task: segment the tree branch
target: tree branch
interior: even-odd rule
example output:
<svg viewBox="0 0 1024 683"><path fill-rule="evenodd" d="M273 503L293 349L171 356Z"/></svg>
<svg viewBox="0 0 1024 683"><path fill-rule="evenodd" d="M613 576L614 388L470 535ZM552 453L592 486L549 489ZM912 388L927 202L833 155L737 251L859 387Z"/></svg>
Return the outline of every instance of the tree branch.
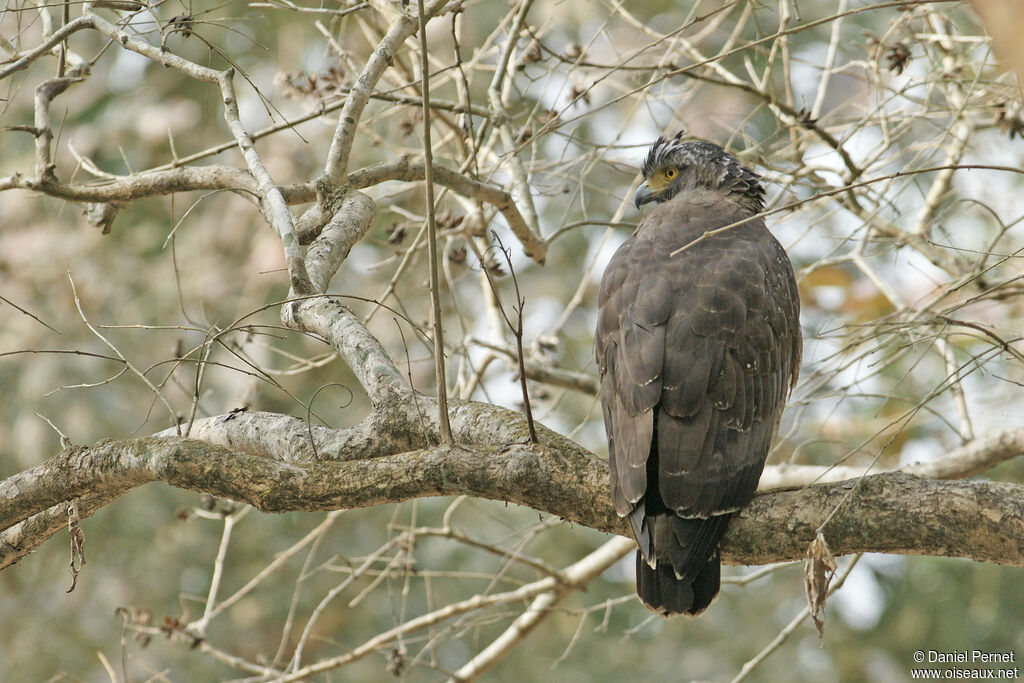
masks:
<svg viewBox="0 0 1024 683"><path fill-rule="evenodd" d="M405 380L380 342L351 311L336 300L328 296L316 296L311 298L300 299L287 309L291 317L286 322L293 328L322 335L341 355L352 372L356 375L376 410L393 399L398 400L409 393Z"/></svg>
<svg viewBox="0 0 1024 683"><path fill-rule="evenodd" d="M573 592L585 586L633 549L632 542L622 538L617 538L608 541L599 548L564 570L552 589L535 597L526 611L519 615L503 633L452 675L450 681L468 681L479 676L494 666L524 640L543 619L553 613L554 608Z"/></svg>
<svg viewBox="0 0 1024 683"><path fill-rule="evenodd" d="M375 86L388 66L393 63L394 55L403 42L414 33L418 25L418 18L410 12L402 12L395 17L386 35L377 46L350 90L340 114L328 154L324 172L326 179L335 184L340 184L347 170L349 158L359 120ZM444 6L446 0L431 0L424 9L424 17L427 21Z"/></svg>
<svg viewBox="0 0 1024 683"><path fill-rule="evenodd" d="M951 451L946 455L933 461L900 467L898 471L918 477L940 479L959 479L983 472L1002 462L1024 454L1024 428L1003 430L990 437L976 440ZM805 485L809 484L839 482L864 476L869 473L878 474L885 470L869 466L824 466L780 464L766 467L758 485L761 490Z"/></svg>
<svg viewBox="0 0 1024 683"><path fill-rule="evenodd" d="M113 182L91 185L63 183L51 177L29 178L19 175L15 175L0 179L0 191L19 188L41 192L50 196L78 202L124 202L147 197L162 196L178 192L224 189L243 191L256 198L258 190L256 182L251 174L231 166L213 165L202 167L186 167L127 176Z"/></svg>
<svg viewBox="0 0 1024 683"><path fill-rule="evenodd" d="M93 28L92 16L80 16L49 35L30 51L12 63L0 69L0 81L13 73L23 69L57 45L79 30Z"/></svg>
<svg viewBox="0 0 1024 683"><path fill-rule="evenodd" d="M0 191L22 189L37 191L50 196L77 202L125 202L148 197L164 196L172 193L203 190L230 190L245 193L256 199L260 197L258 184L251 173L231 166L212 165L197 167L186 167L135 174L100 184L64 183L50 176L28 178L19 174L0 178ZM433 168L436 182L463 196L491 204L501 212L510 228L520 242L526 255L540 263L544 262L545 246L529 228L510 194L499 187L482 182L435 162ZM426 165L422 161L411 163L404 157L394 162L376 165L354 171L348 177L348 183L355 189L363 189L390 180L409 182L424 181ZM299 183L278 188L288 204L306 203L317 199L312 183ZM321 229L318 224L298 234L301 243L308 244ZM335 215L341 220L347 220L340 214Z"/></svg>
<svg viewBox="0 0 1024 683"><path fill-rule="evenodd" d="M309 511L366 507L430 496L467 495L520 504L602 531L628 536L628 526L613 512L604 462L569 440L542 428L540 444L532 446L523 439L492 445L427 448L366 458L349 451L319 452L332 461L285 463L194 439L159 437L101 442L90 448L71 448L46 463L0 482L0 567L9 566L46 538L26 535L26 529L39 528L47 537L61 528L37 524L40 515L53 517L53 507L80 496L97 496L110 500L137 486L152 481L250 503L264 512ZM834 553L875 552L950 556L1024 567L1024 486L1003 483L923 480L898 472L849 481L759 494L734 520L721 548L725 563L758 564L800 559L825 519L824 533ZM481 404L464 403L453 406L453 429L468 428L475 420L494 419L500 410L506 423L523 423L520 415ZM317 430L317 439L330 435L330 430ZM82 518L96 511L86 506ZM259 425L258 413L251 426Z"/></svg>
<svg viewBox="0 0 1024 683"><path fill-rule="evenodd" d="M436 182L467 198L477 199L492 205L500 211L514 234L520 242L527 256L542 265L546 257L546 245L529 226L509 193L499 187L479 181L434 161L432 168ZM410 163L406 156L395 162L375 165L355 171L348 176L349 183L355 188L364 188L389 180L415 182L425 180L425 161Z"/></svg>

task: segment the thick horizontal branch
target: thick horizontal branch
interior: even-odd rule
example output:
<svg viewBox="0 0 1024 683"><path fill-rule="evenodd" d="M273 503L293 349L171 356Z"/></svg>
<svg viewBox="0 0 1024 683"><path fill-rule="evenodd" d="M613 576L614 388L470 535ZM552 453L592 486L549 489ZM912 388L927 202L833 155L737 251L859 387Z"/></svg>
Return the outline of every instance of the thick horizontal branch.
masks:
<svg viewBox="0 0 1024 683"><path fill-rule="evenodd" d="M309 511L360 508L430 496L468 495L524 505L578 524L621 535L630 533L611 505L606 464L582 448L545 430L539 445L520 442L491 447L429 447L398 454L342 460L355 454L341 452L319 453L339 460L303 463L285 463L198 440L168 437L102 442L93 447L71 449L40 466L17 475L0 484L0 567L9 565L45 539L25 537L37 514L54 516L54 507L80 496L114 497L146 482L160 480L177 487L246 502L266 512ZM723 561L736 564L755 564L800 559L825 519L824 535L835 553L873 552L950 556L1024 567L1024 486L991 482L922 480L902 473L888 473L852 481L762 493L734 519L722 547Z"/></svg>
<svg viewBox="0 0 1024 683"><path fill-rule="evenodd" d="M729 563L756 564L802 559L817 529L833 510L839 509L822 530L834 555L868 552L956 557L1024 567L1024 485L967 480L953 481L922 479L896 471L838 483L816 485L794 490L759 493L731 524L723 548L723 559Z"/></svg>

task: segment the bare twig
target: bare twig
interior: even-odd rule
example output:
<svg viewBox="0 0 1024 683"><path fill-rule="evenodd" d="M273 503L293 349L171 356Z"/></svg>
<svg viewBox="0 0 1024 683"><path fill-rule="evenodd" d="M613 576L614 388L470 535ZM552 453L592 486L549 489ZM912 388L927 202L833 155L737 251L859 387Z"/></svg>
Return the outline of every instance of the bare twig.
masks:
<svg viewBox="0 0 1024 683"><path fill-rule="evenodd" d="M795 616L791 622L784 627L772 641L753 658L747 661L730 683L738 683L748 677L762 662L782 645L811 614L811 610L809 606L802 609L800 613ZM858 554L847 563L842 572L832 584L828 592L829 595L840 589L857 564L861 556Z"/></svg>
<svg viewBox="0 0 1024 683"><path fill-rule="evenodd" d="M608 541L583 559L566 568L561 574L559 588L538 595L512 625L483 650L455 672L450 680L460 682L470 681L484 673L506 656L545 618L551 614L551 610L573 592L584 588L591 581L635 548L635 543L630 539L620 537Z"/></svg>
<svg viewBox="0 0 1024 683"><path fill-rule="evenodd" d="M355 138L356 128L374 88L386 69L394 61L394 55L403 41L414 33L418 25L418 18L402 11L393 21L386 35L377 46L350 91L342 108L328 154L324 172L326 179L335 184L340 184L347 172L349 158ZM446 0L428 0L421 13L425 21L433 16L446 4Z"/></svg>
<svg viewBox="0 0 1024 683"><path fill-rule="evenodd" d="M430 96L428 51L426 31L427 16L423 0L418 0L418 12L420 47L420 66L422 99L424 170L428 248L428 260L431 306L431 324L433 333L435 378L438 406L438 419L441 444L453 445L452 433L448 415L447 378L445 367L445 350L440 299L440 286L438 272L438 253L432 159Z"/></svg>
<svg viewBox="0 0 1024 683"><path fill-rule="evenodd" d="M516 303L513 308L516 314L516 321L514 325L501 305L496 286L489 268L483 269L490 287L498 304L498 308L507 326L514 336L516 343L516 352L515 357L518 363L518 372L525 413L529 430L529 436L532 443L538 443L536 430L534 423L531 403L528 388L523 346L523 313L525 301L520 292L519 283L512 264L510 252L504 246L496 232L492 234L503 256L513 280L516 298Z"/></svg>

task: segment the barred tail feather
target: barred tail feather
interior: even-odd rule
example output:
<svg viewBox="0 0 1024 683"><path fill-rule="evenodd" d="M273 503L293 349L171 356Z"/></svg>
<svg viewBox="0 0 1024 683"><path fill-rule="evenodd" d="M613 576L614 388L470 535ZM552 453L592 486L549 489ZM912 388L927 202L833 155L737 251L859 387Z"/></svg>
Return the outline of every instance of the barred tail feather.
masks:
<svg viewBox="0 0 1024 683"><path fill-rule="evenodd" d="M718 544L726 528L729 515L716 516L706 519L684 519L671 514L651 516L647 520L651 525L655 567L651 567L641 551L636 554L637 594L651 610L664 615L684 614L697 615L704 611L718 594L720 587L720 555Z"/></svg>
<svg viewBox="0 0 1024 683"><path fill-rule="evenodd" d="M637 594L649 609L665 616L680 614L698 615L706 609L717 595L720 587L720 563L717 556L705 565L704 569L694 578L677 579L671 565L663 561L653 570L644 560L638 550L636 562L637 582Z"/></svg>

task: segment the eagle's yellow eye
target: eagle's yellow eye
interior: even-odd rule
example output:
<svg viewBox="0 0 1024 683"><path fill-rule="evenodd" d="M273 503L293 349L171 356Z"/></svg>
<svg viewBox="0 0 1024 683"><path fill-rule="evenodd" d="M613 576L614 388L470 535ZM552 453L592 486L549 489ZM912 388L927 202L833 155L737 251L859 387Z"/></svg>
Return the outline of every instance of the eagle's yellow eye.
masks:
<svg viewBox="0 0 1024 683"><path fill-rule="evenodd" d="M671 180L675 178L677 174L677 170L674 168L668 168L664 170L664 175L667 180Z"/></svg>

